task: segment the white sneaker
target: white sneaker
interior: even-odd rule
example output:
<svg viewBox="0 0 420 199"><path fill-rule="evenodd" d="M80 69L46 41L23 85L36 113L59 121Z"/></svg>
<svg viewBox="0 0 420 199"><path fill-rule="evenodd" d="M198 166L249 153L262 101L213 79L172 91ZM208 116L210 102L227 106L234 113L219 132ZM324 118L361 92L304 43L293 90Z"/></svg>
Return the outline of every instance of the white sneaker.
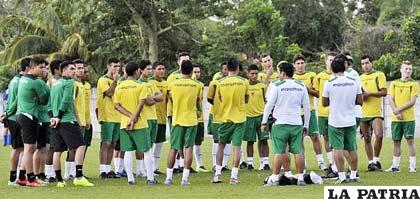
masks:
<svg viewBox="0 0 420 199"><path fill-rule="evenodd" d="M416 168L414 168L410 167L409 170L410 173L415 173L416 172Z"/></svg>
<svg viewBox="0 0 420 199"><path fill-rule="evenodd" d="M321 176L317 175L315 172L311 171L310 173L310 177L314 184L323 184L323 180Z"/></svg>

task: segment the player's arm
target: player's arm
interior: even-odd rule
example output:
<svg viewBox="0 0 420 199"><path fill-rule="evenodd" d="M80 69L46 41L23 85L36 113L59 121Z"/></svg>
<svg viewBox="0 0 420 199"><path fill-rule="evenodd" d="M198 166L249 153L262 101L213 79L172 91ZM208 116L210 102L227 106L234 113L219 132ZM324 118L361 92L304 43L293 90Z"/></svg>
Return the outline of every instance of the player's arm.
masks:
<svg viewBox="0 0 420 199"><path fill-rule="evenodd" d="M309 97L308 92L305 92L305 93L302 100L302 105L304 112L304 128L307 129L308 129L309 125L310 118L311 112L310 108Z"/></svg>
<svg viewBox="0 0 420 199"><path fill-rule="evenodd" d="M306 87L307 90L309 95L311 95L317 98L319 98L319 92L318 91L311 87Z"/></svg>
<svg viewBox="0 0 420 199"><path fill-rule="evenodd" d="M324 86L324 93L322 95L322 103L323 107L328 107L330 105L329 94L329 84L327 81Z"/></svg>
<svg viewBox="0 0 420 199"><path fill-rule="evenodd" d="M50 93L50 89L49 88L42 80L38 80L37 82L36 80L36 85L33 86L38 97L38 98L40 105L47 105Z"/></svg>
<svg viewBox="0 0 420 199"><path fill-rule="evenodd" d="M117 86L118 81L119 77L119 74L117 73L113 75L113 80L111 84L110 86L109 84L109 88L107 88L104 92L104 96L112 97L114 95L116 86Z"/></svg>
<svg viewBox="0 0 420 199"><path fill-rule="evenodd" d="M270 78L273 73L274 73L272 65L266 72L265 78L264 80L264 84L268 85L270 82Z"/></svg>
<svg viewBox="0 0 420 199"><path fill-rule="evenodd" d="M272 111L276 103L277 99L277 93L275 90L277 89L273 86L272 86L267 98L267 102L264 109L264 112L261 125L261 130L265 132L267 132L268 131L267 126L268 118Z"/></svg>
<svg viewBox="0 0 420 199"><path fill-rule="evenodd" d="M132 114L132 113L128 111L128 110L123 107L122 107L120 103L115 103L114 106L115 109L122 114L130 118L131 118Z"/></svg>
<svg viewBox="0 0 420 199"><path fill-rule="evenodd" d="M245 93L245 103L247 104L249 101L249 83L247 80L245 84L245 90L246 88Z"/></svg>
<svg viewBox="0 0 420 199"><path fill-rule="evenodd" d="M216 85L211 83L210 83L207 94L207 100L209 103L213 105L214 103L214 97L216 89Z"/></svg>
<svg viewBox="0 0 420 199"><path fill-rule="evenodd" d="M320 95L319 91L320 89L319 90L320 85L319 84L319 80L318 76L315 76L314 80L315 80L313 85L313 89L314 93L317 93L314 95L313 96L319 99Z"/></svg>
<svg viewBox="0 0 420 199"><path fill-rule="evenodd" d="M409 101L401 106L397 108L397 111L401 112L410 108L415 105L417 98L417 96L412 96L410 100L411 101Z"/></svg>

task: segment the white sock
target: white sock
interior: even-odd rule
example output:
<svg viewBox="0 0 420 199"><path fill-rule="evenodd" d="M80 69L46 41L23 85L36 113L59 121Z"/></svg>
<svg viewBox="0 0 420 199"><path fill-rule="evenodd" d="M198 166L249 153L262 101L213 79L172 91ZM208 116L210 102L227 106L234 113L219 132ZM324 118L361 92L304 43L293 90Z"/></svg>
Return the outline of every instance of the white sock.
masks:
<svg viewBox="0 0 420 199"><path fill-rule="evenodd" d="M124 155L124 164L127 174L128 183L129 182L135 182L134 176L133 173L133 165L132 156L133 152L131 151L126 151Z"/></svg>
<svg viewBox="0 0 420 199"><path fill-rule="evenodd" d="M124 159L123 158L119 158L118 162L119 161L118 165L119 167L115 170L118 172L122 173L124 170Z"/></svg>
<svg viewBox="0 0 420 199"><path fill-rule="evenodd" d="M52 165L47 165L46 163L45 168L45 173L47 178L51 177L50 172L51 174L51 169Z"/></svg>
<svg viewBox="0 0 420 199"><path fill-rule="evenodd" d="M146 171L147 176L147 180L153 181L154 179L154 175L153 177L154 172L153 165L153 161L152 154L151 150L146 151L148 152L144 152L144 160Z"/></svg>
<svg viewBox="0 0 420 199"><path fill-rule="evenodd" d="M19 174L22 167L23 152L21 152L20 151L19 158L17 169L17 174Z"/></svg>
<svg viewBox="0 0 420 199"><path fill-rule="evenodd" d="M100 164L100 173L101 173L105 172L106 174L106 169L107 171L106 166L105 164Z"/></svg>
<svg viewBox="0 0 420 199"><path fill-rule="evenodd" d="M370 163L368 164L371 164L375 162L372 160L367 161Z"/></svg>
<svg viewBox="0 0 420 199"><path fill-rule="evenodd" d="M262 170L264 166L264 162L263 157L260 157L259 169Z"/></svg>
<svg viewBox="0 0 420 199"><path fill-rule="evenodd" d="M339 180L342 181L346 179L346 177L345 172L340 172L338 173L339 177Z"/></svg>
<svg viewBox="0 0 420 199"><path fill-rule="evenodd" d="M399 156L393 156L392 167L395 168L399 168L400 164L400 161L401 157Z"/></svg>
<svg viewBox="0 0 420 199"><path fill-rule="evenodd" d="M323 156L322 154L317 154L316 157L318 164L318 166L323 166L324 165L324 161Z"/></svg>
<svg viewBox="0 0 420 199"><path fill-rule="evenodd" d="M336 164L333 164L331 167L334 172L338 172L338 170L336 166Z"/></svg>
<svg viewBox="0 0 420 199"><path fill-rule="evenodd" d="M184 168L184 158L180 157L180 162L179 166L183 168Z"/></svg>
<svg viewBox="0 0 420 199"><path fill-rule="evenodd" d="M241 146L240 149L240 154L241 152L240 163L241 163L245 161L244 154Z"/></svg>
<svg viewBox="0 0 420 199"><path fill-rule="evenodd" d="M189 177L190 169L188 169L184 168L183 171L182 180L188 181Z"/></svg>
<svg viewBox="0 0 420 199"><path fill-rule="evenodd" d="M163 143L155 143L153 150L154 162L153 160L154 166L154 170L158 170L159 168L159 164L161 151L163 146Z"/></svg>
<svg viewBox="0 0 420 199"><path fill-rule="evenodd" d="M226 144L224 149L223 156L223 160L222 165L223 167L227 166L227 164L230 158L231 150L231 144Z"/></svg>
<svg viewBox="0 0 420 199"><path fill-rule="evenodd" d="M137 172L136 172L138 176L140 173L144 173L145 170L144 165L144 159L140 160L136 160L136 166Z"/></svg>
<svg viewBox="0 0 420 199"><path fill-rule="evenodd" d="M304 180L303 173L299 173L298 175L297 173L298 181L303 181Z"/></svg>
<svg viewBox="0 0 420 199"><path fill-rule="evenodd" d="M173 168L167 168L167 175L166 179L168 179L172 180L173 176Z"/></svg>
<svg viewBox="0 0 420 199"><path fill-rule="evenodd" d="M73 175L71 176L76 177L76 167L74 166L76 166L74 161L70 162L69 161L70 167L70 175Z"/></svg>
<svg viewBox="0 0 420 199"><path fill-rule="evenodd" d="M333 164L333 155L332 150L331 152L327 152L327 156L329 163L329 164Z"/></svg>
<svg viewBox="0 0 420 199"><path fill-rule="evenodd" d="M287 177L289 177L289 178L293 176L292 172L290 171L286 171L284 175Z"/></svg>
<svg viewBox="0 0 420 199"><path fill-rule="evenodd" d="M218 147L218 143L213 143L212 150L212 156L213 166L217 165L216 164L217 156L216 158Z"/></svg>
<svg viewBox="0 0 420 199"><path fill-rule="evenodd" d="M238 177L238 173L239 169L237 167L233 167L231 171L231 178L237 179Z"/></svg>
<svg viewBox="0 0 420 199"><path fill-rule="evenodd" d="M357 177L357 171L355 170L351 170L350 173L350 179L356 179Z"/></svg>
<svg viewBox="0 0 420 199"><path fill-rule="evenodd" d="M111 170L111 165L106 165L107 171L108 174Z"/></svg>
<svg viewBox="0 0 420 199"><path fill-rule="evenodd" d="M70 172L71 168L70 162L66 161L65 162L65 169L63 179L65 179L69 178L70 174L71 176L71 170Z"/></svg>
<svg viewBox="0 0 420 199"><path fill-rule="evenodd" d="M263 164L265 165L269 165L269 157L265 157L261 158L263 159Z"/></svg>
<svg viewBox="0 0 420 199"><path fill-rule="evenodd" d="M216 165L215 168L215 175L221 175L222 166L220 165Z"/></svg>
<svg viewBox="0 0 420 199"><path fill-rule="evenodd" d="M410 156L409 158L409 162L410 168L415 169L416 169L416 156Z"/></svg>
<svg viewBox="0 0 420 199"><path fill-rule="evenodd" d="M247 163L248 165L252 165L253 167L253 157L248 157L247 159Z"/></svg>
<svg viewBox="0 0 420 199"><path fill-rule="evenodd" d="M273 174L269 177L272 178L270 180L274 182L277 181L279 181L280 175L278 174Z"/></svg>
<svg viewBox="0 0 420 199"><path fill-rule="evenodd" d="M194 145L194 153L196 161L196 164L197 168L203 166L202 154L201 145Z"/></svg>
<svg viewBox="0 0 420 199"><path fill-rule="evenodd" d="M180 159L176 159L175 161L174 168L179 168L180 164Z"/></svg>
<svg viewBox="0 0 420 199"><path fill-rule="evenodd" d="M375 157L374 155L373 159L373 163L377 164L375 163L379 162L380 162L380 161L379 157Z"/></svg>
<svg viewBox="0 0 420 199"><path fill-rule="evenodd" d="M113 161L114 163L114 167L115 171L118 171L119 167L120 160L119 162L120 158L118 157L114 157Z"/></svg>

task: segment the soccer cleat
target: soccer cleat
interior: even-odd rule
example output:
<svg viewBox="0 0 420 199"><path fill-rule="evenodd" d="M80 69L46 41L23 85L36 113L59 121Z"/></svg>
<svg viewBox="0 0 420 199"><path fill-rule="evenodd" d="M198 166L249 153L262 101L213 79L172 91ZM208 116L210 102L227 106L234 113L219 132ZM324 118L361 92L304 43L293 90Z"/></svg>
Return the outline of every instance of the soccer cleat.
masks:
<svg viewBox="0 0 420 199"><path fill-rule="evenodd" d="M371 172L379 170L378 169L374 163L370 163L368 166L368 171Z"/></svg>
<svg viewBox="0 0 420 199"><path fill-rule="evenodd" d="M26 186L27 182L26 178L22 180L20 179L19 179L16 181L19 186Z"/></svg>
<svg viewBox="0 0 420 199"><path fill-rule="evenodd" d="M110 171L107 175L108 178L120 178L120 176L117 176L114 171Z"/></svg>
<svg viewBox="0 0 420 199"><path fill-rule="evenodd" d="M230 178L230 183L231 185L235 185L240 183L239 179L235 178Z"/></svg>
<svg viewBox="0 0 420 199"><path fill-rule="evenodd" d="M385 170L385 172L400 172L400 170L397 166L397 168L391 166L390 168Z"/></svg>
<svg viewBox="0 0 420 199"><path fill-rule="evenodd" d="M136 185L137 184L136 181L128 181L128 185Z"/></svg>
<svg viewBox="0 0 420 199"><path fill-rule="evenodd" d="M99 176L100 179L106 179L107 178L107 174L105 172L101 172Z"/></svg>
<svg viewBox="0 0 420 199"><path fill-rule="evenodd" d="M49 184L50 183L56 182L56 178L52 177L49 177L48 180Z"/></svg>
<svg viewBox="0 0 420 199"><path fill-rule="evenodd" d="M306 182L303 180L298 180L297 182L297 186L306 186Z"/></svg>
<svg viewBox="0 0 420 199"><path fill-rule="evenodd" d="M183 167L178 167L180 168L174 168L173 171L174 174L178 174L183 173Z"/></svg>
<svg viewBox="0 0 420 199"><path fill-rule="evenodd" d="M17 183L16 180L12 182L10 181L8 181L8 186L14 187L19 185Z"/></svg>
<svg viewBox="0 0 420 199"><path fill-rule="evenodd" d="M225 165L222 169L222 171L232 171L226 166Z"/></svg>
<svg viewBox="0 0 420 199"><path fill-rule="evenodd" d="M240 169L244 169L248 168L249 165L245 162L243 162L245 161L241 162L239 169L240 167Z"/></svg>
<svg viewBox="0 0 420 199"><path fill-rule="evenodd" d="M325 176L322 177L324 178L331 178L335 179L333 178L338 178L338 173L334 172L330 166L329 169L328 167L326 171L325 169Z"/></svg>
<svg viewBox="0 0 420 199"><path fill-rule="evenodd" d="M181 179L181 185L190 185L190 182L187 180L183 179L182 181Z"/></svg>
<svg viewBox="0 0 420 199"><path fill-rule="evenodd" d="M116 172L116 176L119 176L120 178L125 177L127 176L124 176L124 172ZM126 175L126 174L125 173L125 175Z"/></svg>
<svg viewBox="0 0 420 199"><path fill-rule="evenodd" d="M354 183L358 182L358 179L356 178L354 179L348 179L348 182Z"/></svg>
<svg viewBox="0 0 420 199"><path fill-rule="evenodd" d="M64 181L60 182L57 182L57 183L56 187L61 188L66 187L66 182Z"/></svg>
<svg viewBox="0 0 420 199"><path fill-rule="evenodd" d="M415 173L416 172L416 168L414 168L410 167L409 170L410 173Z"/></svg>
<svg viewBox="0 0 420 199"><path fill-rule="evenodd" d="M172 185L173 184L173 180L171 179L165 179L164 184L167 185Z"/></svg>
<svg viewBox="0 0 420 199"><path fill-rule="evenodd" d="M160 170L156 170L155 169L154 174L158 175L162 175L166 173L164 173L159 171Z"/></svg>
<svg viewBox="0 0 420 199"><path fill-rule="evenodd" d="M206 173L211 172L204 167L205 166L201 166L197 168L196 167L197 172L204 173Z"/></svg>
<svg viewBox="0 0 420 199"><path fill-rule="evenodd" d="M267 164L265 164L263 168L264 171L268 171L271 170L270 166Z"/></svg>
<svg viewBox="0 0 420 199"><path fill-rule="evenodd" d="M315 173L316 172L311 171L310 173L310 177L314 184L323 184L323 180L322 177Z"/></svg>
<svg viewBox="0 0 420 199"><path fill-rule="evenodd" d="M254 170L254 169L253 165L249 164L248 166L247 164L247 169L250 170Z"/></svg>
<svg viewBox="0 0 420 199"><path fill-rule="evenodd" d="M323 163L319 163L318 166L318 167L321 171L325 171L327 168Z"/></svg>
<svg viewBox="0 0 420 199"><path fill-rule="evenodd" d="M26 186L29 187L41 187L46 186L40 183L35 180L36 181L31 182L27 181Z"/></svg>
<svg viewBox="0 0 420 199"><path fill-rule="evenodd" d="M154 179L152 180L147 180L147 184L150 185L156 185L157 183L158 182Z"/></svg>
<svg viewBox="0 0 420 199"><path fill-rule="evenodd" d="M95 186L94 185L94 184L89 182L85 177L80 177L82 178L76 178L73 180L73 184L76 186L91 187Z"/></svg>
<svg viewBox="0 0 420 199"><path fill-rule="evenodd" d="M197 173L197 171L196 171L191 167L190 169L190 173Z"/></svg>
<svg viewBox="0 0 420 199"><path fill-rule="evenodd" d="M212 178L214 179L210 182L215 183L221 183L222 182L221 177L221 175L216 175Z"/></svg>
<svg viewBox="0 0 420 199"><path fill-rule="evenodd" d="M271 176L268 176L264 181L264 187L279 186L279 181L278 179L273 181L271 178Z"/></svg>
<svg viewBox="0 0 420 199"><path fill-rule="evenodd" d="M373 164L376 166L377 170L382 171L382 167L380 162L379 161Z"/></svg>

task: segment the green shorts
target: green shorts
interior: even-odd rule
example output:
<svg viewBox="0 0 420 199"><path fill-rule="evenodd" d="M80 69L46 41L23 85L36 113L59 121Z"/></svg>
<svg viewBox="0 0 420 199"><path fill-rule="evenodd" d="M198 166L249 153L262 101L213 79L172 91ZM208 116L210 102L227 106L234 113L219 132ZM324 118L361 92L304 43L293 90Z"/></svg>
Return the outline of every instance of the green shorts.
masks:
<svg viewBox="0 0 420 199"><path fill-rule="evenodd" d="M193 147L193 146L195 142L195 138L197 131L197 126L190 126L188 127L177 125L173 126L172 125L171 132L170 140L171 144L171 149L180 150L187 148Z"/></svg>
<svg viewBox="0 0 420 199"><path fill-rule="evenodd" d="M161 143L166 141L166 124L157 124L157 132L156 139L155 143Z"/></svg>
<svg viewBox="0 0 420 199"><path fill-rule="evenodd" d="M276 124L274 125L273 125L271 133L272 137L272 141L273 153L276 154L282 154L286 152L287 147L289 147L289 152L293 153L294 154L299 154L303 152L302 145L303 129L303 125L296 125L280 124Z"/></svg>
<svg viewBox="0 0 420 199"><path fill-rule="evenodd" d="M148 129L150 134L151 144L152 145L156 142L157 132L157 120L148 120Z"/></svg>
<svg viewBox="0 0 420 199"><path fill-rule="evenodd" d="M214 143L218 143L219 141L219 134L218 132L221 125L221 123L213 123L211 124L211 128L213 131L213 137Z"/></svg>
<svg viewBox="0 0 420 199"><path fill-rule="evenodd" d="M120 131L120 123L108 122L101 122L101 140L104 141L115 141L119 139Z"/></svg>
<svg viewBox="0 0 420 199"><path fill-rule="evenodd" d="M382 117L377 116L379 117L364 117L360 118L360 121L363 122L369 122L369 123L373 121L374 119L379 118L382 120L384 120L384 118Z"/></svg>
<svg viewBox="0 0 420 199"><path fill-rule="evenodd" d="M222 123L219 128L218 131L219 141L225 143L233 142L231 144L234 146L241 146L244 135L245 129L245 122L239 123L228 122L226 123Z"/></svg>
<svg viewBox="0 0 420 199"><path fill-rule="evenodd" d="M132 131L127 131L123 129L121 129L120 134L120 145L121 151L134 151L134 150L142 152L146 152L150 150L151 148L151 144L149 132L147 128L142 128L144 129L136 129Z"/></svg>
<svg viewBox="0 0 420 199"><path fill-rule="evenodd" d="M322 116L318 116L319 133L319 134L324 136L327 135L328 137L328 117Z"/></svg>
<svg viewBox="0 0 420 199"><path fill-rule="evenodd" d="M392 121L391 126L392 137L393 141L401 141L404 134L404 138L408 140L410 139L414 139L415 129L415 121L410 121L400 122Z"/></svg>
<svg viewBox="0 0 420 199"><path fill-rule="evenodd" d="M262 115L254 117L247 117L247 119L245 123L245 130L244 139L242 140L249 142L254 142L256 141L256 137L258 136L258 140L261 141L269 139L269 133L265 133L261 132L261 129Z"/></svg>
<svg viewBox="0 0 420 199"><path fill-rule="evenodd" d="M319 136L318 120L317 119L316 112L315 110L311 110L310 117L308 133L308 136L312 137L315 136ZM302 121L304 124L304 117L302 114Z"/></svg>
<svg viewBox="0 0 420 199"><path fill-rule="evenodd" d="M361 118L357 117L356 118L356 129L359 128L361 120Z"/></svg>
<svg viewBox="0 0 420 199"><path fill-rule="evenodd" d="M84 129L83 127L81 131L82 133L85 145L87 146L91 146L92 136L92 130L91 128L89 129L85 127Z"/></svg>
<svg viewBox="0 0 420 199"><path fill-rule="evenodd" d="M330 125L328 129L329 143L332 149L343 150L354 151L357 149L356 132L356 127L355 125L353 126L340 128L336 128Z"/></svg>
<svg viewBox="0 0 420 199"><path fill-rule="evenodd" d="M197 126L197 131L195 139L195 142L200 142L204 141L204 123L200 122L199 122Z"/></svg>

